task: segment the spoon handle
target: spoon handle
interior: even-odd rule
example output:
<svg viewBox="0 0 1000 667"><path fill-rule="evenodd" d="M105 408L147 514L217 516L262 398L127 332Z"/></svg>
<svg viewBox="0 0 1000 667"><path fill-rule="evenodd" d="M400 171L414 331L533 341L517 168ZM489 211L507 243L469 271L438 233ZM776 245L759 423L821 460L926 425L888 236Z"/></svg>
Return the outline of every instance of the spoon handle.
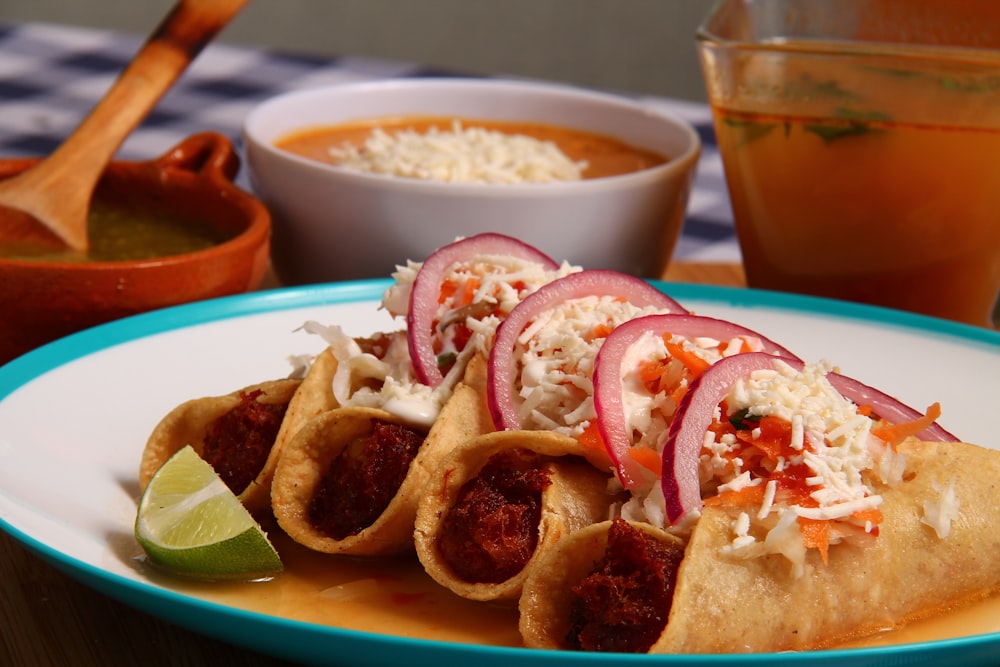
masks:
<svg viewBox="0 0 1000 667"><path fill-rule="evenodd" d="M6 197L4 203L18 207L43 221L58 219L74 208L78 213L65 222L69 230L53 230L74 247L86 248L86 215L92 193L104 169L126 138L142 121L202 49L249 0L180 0L150 37L105 95L67 139L49 157L16 178L19 201L15 202ZM60 197L52 197L51 192L58 192Z"/></svg>

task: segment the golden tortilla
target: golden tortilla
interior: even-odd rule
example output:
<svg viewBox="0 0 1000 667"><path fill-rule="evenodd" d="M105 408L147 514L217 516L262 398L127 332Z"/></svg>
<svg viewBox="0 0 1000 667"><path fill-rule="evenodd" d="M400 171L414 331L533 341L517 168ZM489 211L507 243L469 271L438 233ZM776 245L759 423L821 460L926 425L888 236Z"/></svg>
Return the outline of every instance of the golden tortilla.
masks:
<svg viewBox="0 0 1000 667"><path fill-rule="evenodd" d="M288 408L266 462L256 478L237 496L250 512L258 516L269 511L271 479L282 449L312 409L296 403L295 399L304 381L296 379L283 379L255 384L226 395L193 399L180 404L163 417L151 433L144 448L139 468L140 491L144 490L152 476L170 457L185 446L190 445L200 455L204 448L204 437L214 421L239 405L241 392L249 393L259 389L263 392L257 400L263 403L288 403ZM309 403L310 399L303 397L303 403Z"/></svg>
<svg viewBox="0 0 1000 667"><path fill-rule="evenodd" d="M573 587L593 571L595 566L604 556L608 541L608 535L612 522L607 520L583 528L568 536L545 556L530 566L519 602L519 629L525 646L529 648L556 649L568 649L566 638L569 632L569 611L574 601ZM629 522L634 527L660 541L681 545L681 539L649 524Z"/></svg>
<svg viewBox="0 0 1000 667"><path fill-rule="evenodd" d="M437 582L463 597L474 600L502 600L517 599L531 563L542 558L565 536L583 527L608 518L612 503L618 499L608 491L611 474L610 463L602 456L594 456L603 466L598 467L581 457L581 447L575 438L548 431L505 431L490 433L469 441L456 448L436 471L418 505L414 537L418 556L425 569ZM457 575L436 546L447 514L466 482L476 477L493 455L508 450L526 450L542 456L551 472L551 485L542 492L542 510L538 530L538 543L528 565L517 574L500 583L469 582Z"/></svg>
<svg viewBox="0 0 1000 667"><path fill-rule="evenodd" d="M718 550L732 539L731 518L716 510L704 512L693 534L679 573L678 584L666 631L652 650L656 652L722 653L803 650L828 647L855 637L893 628L1000 590L1000 453L965 443L923 443L909 440L898 447L907 456L907 471L899 487L877 489L885 498L881 507L884 519L873 545L864 548L845 544L830 546L828 566L811 550L806 574L797 579L790 576L788 562L778 555L742 561L720 556ZM926 503L936 503L952 483L958 499L958 514L947 537L939 538L934 528L923 522Z"/></svg>
<svg viewBox="0 0 1000 667"><path fill-rule="evenodd" d="M878 537L865 546L842 544L830 546L828 564L824 564L816 550L810 550L804 576L793 577L789 561L778 555L743 559L721 552L732 541L732 517L717 508L706 508L691 535L680 570L667 625L650 652L669 653L734 653L796 651L826 648L860 636L890 629L1000 591L1000 452L964 443L927 443L909 440L898 447L908 460L903 482L893 487L881 487L883 520ZM526 646L564 649L572 586L590 571L605 549L607 526L594 526L575 533L532 570L520 601L520 628ZM946 537L939 537L924 507L938 503L951 484L959 502Z"/></svg>
<svg viewBox="0 0 1000 667"><path fill-rule="evenodd" d="M308 508L318 484L337 455L354 440L370 433L373 420L406 423L387 411L378 408L342 407L324 413L309 421L286 447L277 465L271 489L271 506L278 523L292 539L312 549L326 553L361 555L388 555L413 549L413 531L417 504L431 473L450 450L461 443L493 428L485 398L485 359L473 357L465 375L439 413L394 497L376 521L355 535L335 539L317 530L308 519Z"/></svg>

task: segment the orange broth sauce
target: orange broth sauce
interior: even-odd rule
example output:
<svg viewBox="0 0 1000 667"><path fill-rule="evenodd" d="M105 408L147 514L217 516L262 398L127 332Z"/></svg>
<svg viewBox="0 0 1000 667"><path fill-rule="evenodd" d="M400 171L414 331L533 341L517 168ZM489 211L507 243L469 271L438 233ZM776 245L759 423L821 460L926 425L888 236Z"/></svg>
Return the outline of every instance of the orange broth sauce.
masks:
<svg viewBox="0 0 1000 667"><path fill-rule="evenodd" d="M377 127L391 134L409 130L424 134L434 127L443 132L452 130L453 119L460 121L463 128L482 128L510 135L526 135L542 141L552 141L571 161L587 161L588 165L583 172L583 179L594 179L631 173L666 163L668 158L655 152L630 145L612 136L548 124L429 116L402 116L369 119L329 126L304 129L285 136L275 142L275 147L320 162L336 164L336 160L330 154L330 149L348 144L361 148L373 129Z"/></svg>
<svg viewBox="0 0 1000 667"><path fill-rule="evenodd" d="M459 597L430 579L414 555L382 558L349 557L320 554L295 543L281 531L273 528L268 534L281 555L287 570L270 581L242 583L201 583L189 582L147 571L143 574L179 592L222 605L297 621L352 630L405 637L488 646L521 647L516 603L476 602ZM863 637L831 648L856 648L899 645L1000 632L1000 594L913 622L901 628Z"/></svg>

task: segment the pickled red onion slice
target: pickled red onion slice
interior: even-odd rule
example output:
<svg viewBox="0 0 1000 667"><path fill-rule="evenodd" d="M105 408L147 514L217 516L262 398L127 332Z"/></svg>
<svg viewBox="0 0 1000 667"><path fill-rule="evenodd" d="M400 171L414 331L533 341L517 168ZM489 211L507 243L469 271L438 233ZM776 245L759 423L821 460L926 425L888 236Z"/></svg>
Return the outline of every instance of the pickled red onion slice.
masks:
<svg viewBox="0 0 1000 667"><path fill-rule="evenodd" d="M620 480L626 489L634 488L640 480L642 467L628 453L632 445L623 398L622 363L627 352L644 334L651 333L657 336L672 334L687 338L706 337L724 342L740 336L759 339L763 353L793 359L799 358L783 347L752 330L728 321L708 317L682 314L658 314L636 318L620 325L606 339L597 355L593 379L595 408L598 428Z"/></svg>
<svg viewBox="0 0 1000 667"><path fill-rule="evenodd" d="M827 378L838 392L859 406L871 405L873 414L890 423L897 424L913 421L922 417L922 413L877 389L867 385L855 379L835 373L828 373ZM924 441L947 442L957 442L961 440L935 422L915 436Z"/></svg>
<svg viewBox="0 0 1000 667"><path fill-rule="evenodd" d="M513 355L517 338L527 325L539 314L565 301L590 296L604 296L619 297L639 307L653 306L671 313L688 313L679 303L643 280L617 271L594 269L571 274L547 284L528 296L512 310L498 328L490 355L487 387L488 403L494 425L497 430L514 430L522 427L514 401L513 389L515 370Z"/></svg>
<svg viewBox="0 0 1000 667"><path fill-rule="evenodd" d="M515 257L538 263L548 270L556 270L560 265L543 252L515 238L495 233L484 233L458 240L442 247L433 253L422 263L412 286L407 316L408 344L411 361L418 381L432 387L438 386L443 380L434 346L434 317L438 308L441 285L449 269L457 263L484 255L503 255Z"/></svg>
<svg viewBox="0 0 1000 667"><path fill-rule="evenodd" d="M699 475L699 458L706 433L713 422L716 409L730 388L738 379L758 370L773 368L776 356L761 352L750 352L722 359L708 368L689 387L672 420L662 455L662 467L661 482L668 519L673 526L692 511L699 511L702 506ZM783 360L797 370L801 370L805 364L795 359Z"/></svg>

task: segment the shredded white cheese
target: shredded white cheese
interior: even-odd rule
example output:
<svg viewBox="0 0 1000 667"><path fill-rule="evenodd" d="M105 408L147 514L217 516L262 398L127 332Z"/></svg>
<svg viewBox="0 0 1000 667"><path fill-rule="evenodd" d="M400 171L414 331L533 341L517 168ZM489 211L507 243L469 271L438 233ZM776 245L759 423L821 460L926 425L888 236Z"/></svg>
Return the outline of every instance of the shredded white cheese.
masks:
<svg viewBox="0 0 1000 667"><path fill-rule="evenodd" d="M463 324L473 333L465 348L471 352L477 350L488 354L497 327L520 301L544 285L564 276L581 271L582 267L563 262L556 270L548 270L538 263L506 255L479 255L470 260L451 265L443 277L443 281L453 286L439 302L432 321L438 322L439 349L441 354L457 352L456 335L459 329L452 325L458 323ZM393 276L395 281L383 295L382 305L392 316L401 317L407 313L413 285L422 263L410 262L405 267L399 266ZM474 285L472 302L489 308L493 313L483 316L462 316L463 305L457 302L458 295L465 293L467 285Z"/></svg>
<svg viewBox="0 0 1000 667"><path fill-rule="evenodd" d="M954 480L948 486L942 490L938 501L925 500L923 506L924 516L920 518L921 522L933 528L940 539L946 539L950 533L952 521L959 517L960 504L956 494Z"/></svg>
<svg viewBox="0 0 1000 667"><path fill-rule="evenodd" d="M519 401L518 412L523 428L531 430L552 430L577 437L597 415L594 408L592 378L594 361L607 333L622 323L636 317L662 312L653 307L642 308L614 297L591 296L567 301L539 314L521 333L515 345L514 358L518 370L515 380L515 391Z"/></svg>
<svg viewBox="0 0 1000 667"><path fill-rule="evenodd" d="M537 263L505 255L483 255L452 266L443 279L456 288L439 302L434 321L438 323L439 348L442 354L455 353L456 360L440 385L433 389L416 381L409 351L406 332L402 330L386 335L389 341L387 352L382 359L363 351L358 343L338 326L326 326L310 320L301 328L309 333L320 335L328 344L338 363L333 380L333 393L341 405L382 408L415 424L430 426L462 377L468 361L477 351L488 353L498 324L524 297L551 281L582 269L565 263L555 270L549 270ZM407 315L412 287L422 263L411 262L394 272L395 283L383 293L382 305L394 318ZM471 303L482 305L490 314L481 317L477 312L466 315L454 296L464 292L465 284L476 285ZM460 351L456 338L457 324L464 324L472 334ZM298 374L304 376L303 359L293 358Z"/></svg>
<svg viewBox="0 0 1000 667"><path fill-rule="evenodd" d="M876 467L889 478L899 467L885 451L891 449L871 434L872 419L857 412L857 406L836 391L825 376L831 369L827 363L807 365L800 372L777 358L771 369L757 371L735 383L726 396L726 403L732 414L746 409L754 417L775 416L791 424L790 447L794 453L789 460L782 458L775 470L790 465L804 465L810 474L805 480L815 507L803 506L783 501L769 480L762 505L752 516L737 518L733 526L733 541L727 550L731 553L750 557L779 552L791 561L794 574L802 575L806 548L797 522L799 518L818 520L851 521L854 514L877 508L882 500L865 479L865 474ZM701 460L703 481L709 480L718 491L745 486L746 471L741 471L738 465L724 466L725 443L708 436ZM841 532L831 531L831 545L842 539ZM860 530L869 531L874 527L867 521ZM759 532L757 540L746 539L754 534L754 525Z"/></svg>
<svg viewBox="0 0 1000 667"><path fill-rule="evenodd" d="M425 133L408 130L390 133L376 127L361 147L347 144L329 151L339 166L359 171L408 178L458 183L511 184L581 180L587 162L575 162L566 156L555 143L517 134L510 134L478 127L464 128L459 120L454 120L450 131L442 131L433 126Z"/></svg>
<svg viewBox="0 0 1000 667"><path fill-rule="evenodd" d="M430 427L444 404L450 396L455 383L446 381L434 389L415 381L404 331L388 334L390 340L387 353L382 359L363 351L356 341L336 325L326 326L310 320L301 326L304 331L321 336L328 344L338 363L332 383L333 393L340 405L382 408L416 425Z"/></svg>

